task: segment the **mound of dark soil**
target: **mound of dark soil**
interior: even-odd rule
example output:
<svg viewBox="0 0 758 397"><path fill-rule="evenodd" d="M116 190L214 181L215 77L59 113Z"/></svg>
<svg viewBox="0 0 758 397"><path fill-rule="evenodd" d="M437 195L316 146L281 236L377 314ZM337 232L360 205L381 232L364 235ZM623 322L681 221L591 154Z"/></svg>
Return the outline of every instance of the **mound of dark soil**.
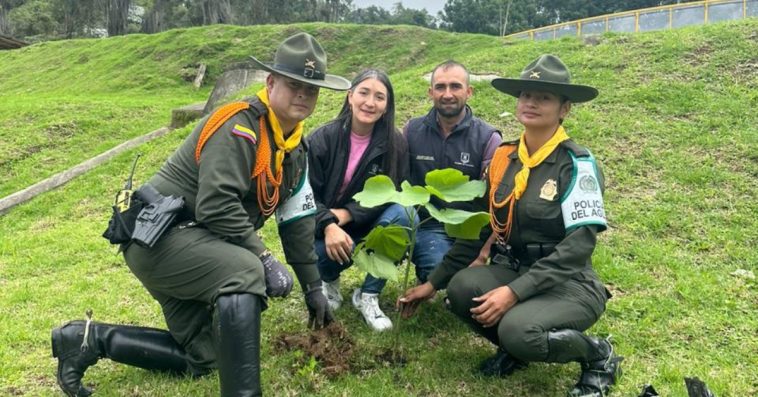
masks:
<svg viewBox="0 0 758 397"><path fill-rule="evenodd" d="M329 377L335 377L351 371L351 362L354 352L354 342L342 324L335 321L325 328L308 332L304 334L289 335L285 334L279 335L275 340L275 345L278 350L285 351L302 350L307 357L314 357L319 363L325 375Z"/></svg>

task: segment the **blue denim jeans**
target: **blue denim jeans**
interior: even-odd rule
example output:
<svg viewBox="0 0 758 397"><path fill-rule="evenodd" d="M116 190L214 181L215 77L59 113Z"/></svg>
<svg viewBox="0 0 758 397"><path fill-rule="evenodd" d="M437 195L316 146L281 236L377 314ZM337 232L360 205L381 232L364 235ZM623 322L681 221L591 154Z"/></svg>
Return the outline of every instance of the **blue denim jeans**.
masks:
<svg viewBox="0 0 758 397"><path fill-rule="evenodd" d="M434 226L422 227L417 230L412 261L415 265L416 275L418 279L422 283L426 282L429 274L434 270L439 263L441 263L444 256L453 245L454 239L449 237L446 233L442 224L435 224Z"/></svg>
<svg viewBox="0 0 758 397"><path fill-rule="evenodd" d="M330 259L326 252L325 241L322 239L315 239L315 250L318 257L317 266L321 276L322 280L329 282L336 280L342 271L352 266L352 261L344 264L340 264ZM393 204L386 209L377 219L373 226L381 225L384 226L391 224L395 224L408 227L410 223L406 209L398 204ZM386 279L379 279L369 274L368 273L360 290L366 293L380 293L386 283ZM354 242L353 251L355 248L355 243L359 242L365 235L350 235Z"/></svg>

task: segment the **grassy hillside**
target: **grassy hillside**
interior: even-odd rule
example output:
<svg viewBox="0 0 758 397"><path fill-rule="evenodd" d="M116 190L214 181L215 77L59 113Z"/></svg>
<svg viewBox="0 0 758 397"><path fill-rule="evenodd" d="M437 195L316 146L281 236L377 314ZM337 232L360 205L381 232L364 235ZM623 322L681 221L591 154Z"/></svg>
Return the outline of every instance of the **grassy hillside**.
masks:
<svg viewBox="0 0 758 397"><path fill-rule="evenodd" d="M506 43L491 37L450 34L411 28L303 25L304 29L317 35L329 52L332 71L348 75L367 65L379 66L391 71L400 121L425 112L429 106L422 77L434 64L453 56L476 72L516 76L523 66L541 53L557 53L571 68L575 81L599 87L599 99L574 108L565 123L570 136L591 148L603 166L607 181L606 202L611 228L602 235L594 259L595 267L614 294L606 313L590 332L603 336L613 334L626 371L613 395L637 396L643 384L650 383L664 396L686 396L683 376L698 376L719 396L757 396L758 323L756 281L738 274L737 269L758 272L758 201L758 19L636 35L607 35L590 44L570 37L555 41ZM218 27L172 31L160 35L48 43L0 55L0 196L78 162L121 141L165 124L170 107L201 99L208 91L194 92L178 77L181 66L202 60L211 64L211 77L217 76L222 65L252 54L270 54L277 41L294 31L292 26L251 27ZM100 234L107 223L108 207L137 150L119 157L58 190L44 195L0 217L0 395L58 396L49 344L50 329L93 308L96 320L165 327L159 309ZM495 350L471 333L436 301L403 326L400 338L410 361L403 367L377 365L374 357L390 345L394 335L373 335L349 305L336 312L357 342L356 373L330 379L296 353L277 352L271 344L280 333L303 331L305 313L300 295L273 302L263 318L263 379L266 395L435 396L460 395L559 396L574 383L579 366L536 364L505 379L483 379L476 374L476 364ZM103 396L199 396L216 394L216 376L195 380L164 377L102 360L84 379ZM503 128L507 138L520 133L512 116L515 101L478 82L471 105L480 116ZM138 183L151 175L189 132L189 126L138 149L144 156L138 169ZM344 96L325 91L310 127L334 117ZM397 284L389 283L381 302L389 310L399 292ZM347 271L342 293L347 296L361 278L356 271ZM265 241L278 248L273 224L264 228Z"/></svg>
<svg viewBox="0 0 758 397"><path fill-rule="evenodd" d="M276 46L282 38L302 29L314 34L328 51L330 71L349 76L368 66L378 67L393 73L409 67L428 65L453 54L464 54L497 42L496 38L480 35L460 35L412 27L362 27L355 25L304 24L296 26L239 27L223 26L174 30L154 35L133 35L110 38L47 42L0 54L0 173L0 198L79 163L124 141L168 124L171 109L206 99L215 81L229 65L247 60L250 54L266 62L270 61ZM208 78L202 90L194 90L191 83L182 78L186 68L194 78L192 70L199 63L208 64Z"/></svg>

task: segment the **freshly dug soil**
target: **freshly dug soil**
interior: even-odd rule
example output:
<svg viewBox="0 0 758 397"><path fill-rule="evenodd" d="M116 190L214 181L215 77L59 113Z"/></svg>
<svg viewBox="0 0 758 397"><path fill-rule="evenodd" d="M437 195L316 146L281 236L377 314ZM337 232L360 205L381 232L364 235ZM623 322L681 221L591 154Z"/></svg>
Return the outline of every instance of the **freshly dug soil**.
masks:
<svg viewBox="0 0 758 397"><path fill-rule="evenodd" d="M324 374L329 377L335 377L351 371L351 363L354 352L354 342L342 324L335 321L323 329L311 331L304 334L289 335L283 334L278 336L275 340L275 347L281 351L302 350L306 357L314 357L319 363Z"/></svg>

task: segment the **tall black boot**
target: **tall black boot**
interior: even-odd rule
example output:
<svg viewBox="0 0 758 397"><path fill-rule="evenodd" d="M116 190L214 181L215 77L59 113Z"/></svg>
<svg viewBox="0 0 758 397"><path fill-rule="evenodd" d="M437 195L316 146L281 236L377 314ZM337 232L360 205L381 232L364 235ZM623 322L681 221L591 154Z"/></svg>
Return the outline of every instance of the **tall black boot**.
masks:
<svg viewBox="0 0 758 397"><path fill-rule="evenodd" d="M599 397L606 396L610 389L622 372L620 366L623 357L615 355L613 347L609 341L588 336L576 330L565 329L548 332L548 345L549 349L547 361L562 363L576 361L581 364L582 372L578 381L572 390L566 394L570 397Z"/></svg>
<svg viewBox="0 0 758 397"><path fill-rule="evenodd" d="M168 331L151 328L106 324L77 320L68 323L52 331L52 356L58 358L57 381L64 393L69 396L89 396L93 391L81 385L81 380L88 367L93 365L101 358L108 358L114 361L150 370L164 371L179 374L185 373L189 369L185 352Z"/></svg>
<svg viewBox="0 0 758 397"><path fill-rule="evenodd" d="M510 375L517 370L525 368L529 365L527 362L518 359L509 354L503 348L499 348L496 354L493 356L484 360L480 365L479 369L482 374L486 376L493 376L505 377Z"/></svg>
<svg viewBox="0 0 758 397"><path fill-rule="evenodd" d="M223 295L217 297L213 320L218 349L217 353L221 395L223 397L242 397L261 396L260 373L260 321L263 304L261 298L257 295L246 293Z"/></svg>

